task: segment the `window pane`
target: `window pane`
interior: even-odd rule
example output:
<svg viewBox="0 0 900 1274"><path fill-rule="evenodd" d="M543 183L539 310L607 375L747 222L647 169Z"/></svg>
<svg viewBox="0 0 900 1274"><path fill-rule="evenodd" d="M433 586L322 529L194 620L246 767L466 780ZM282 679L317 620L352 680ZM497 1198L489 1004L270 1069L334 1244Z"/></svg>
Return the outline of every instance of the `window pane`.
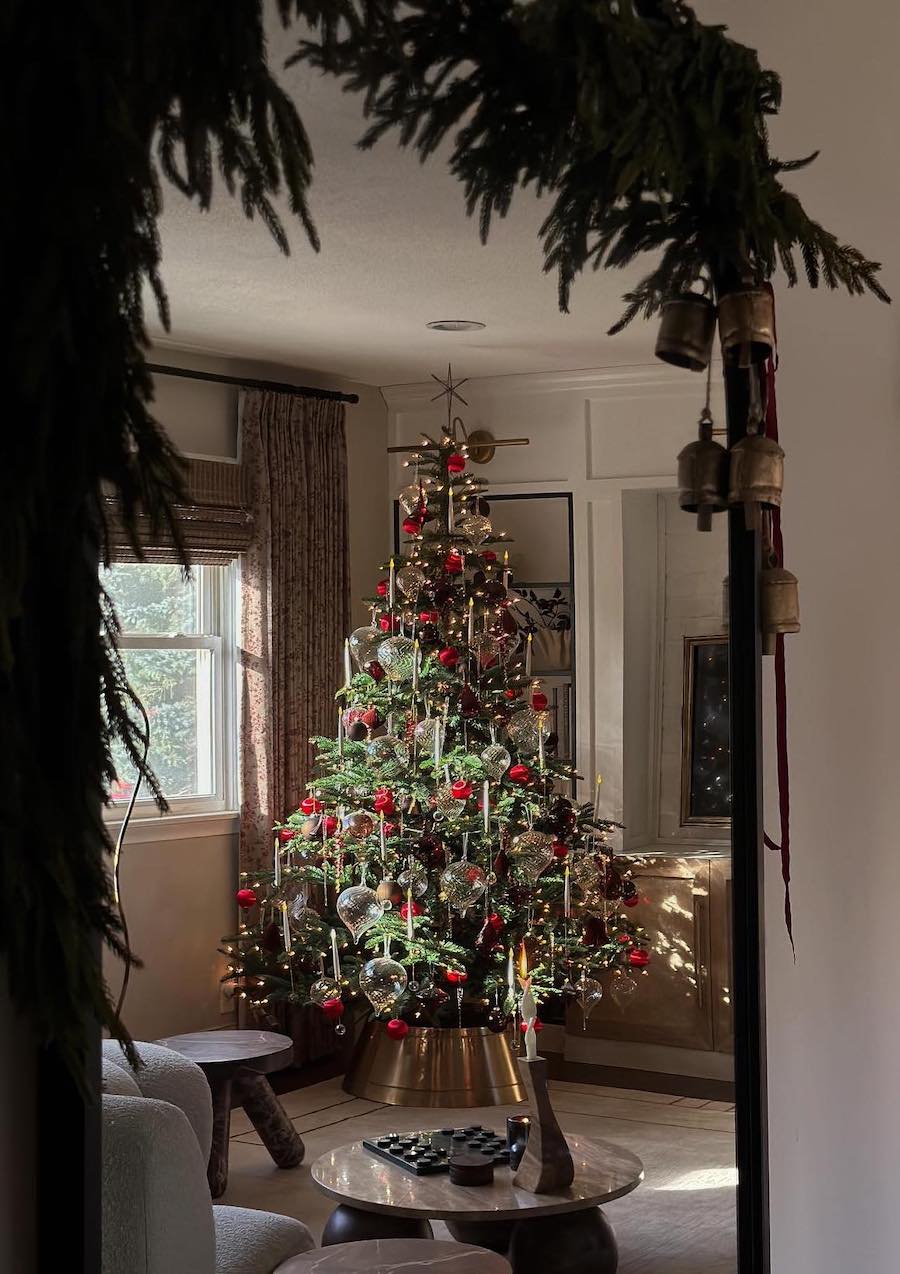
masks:
<svg viewBox="0 0 900 1274"><path fill-rule="evenodd" d="M113 601L123 632L137 634L189 634L198 632L200 568L195 569L191 580L186 580L179 565L160 563L122 563L113 565L102 573L102 582Z"/></svg>
<svg viewBox="0 0 900 1274"><path fill-rule="evenodd" d="M129 682L147 710L150 722L150 741L149 762L160 782L164 793L168 798L212 794L214 790L213 774L211 704L212 651L201 650L125 649L122 654ZM136 775L119 741L114 741L113 752L119 780L111 794L116 801L128 801ZM149 797L149 792L143 788L139 798Z"/></svg>

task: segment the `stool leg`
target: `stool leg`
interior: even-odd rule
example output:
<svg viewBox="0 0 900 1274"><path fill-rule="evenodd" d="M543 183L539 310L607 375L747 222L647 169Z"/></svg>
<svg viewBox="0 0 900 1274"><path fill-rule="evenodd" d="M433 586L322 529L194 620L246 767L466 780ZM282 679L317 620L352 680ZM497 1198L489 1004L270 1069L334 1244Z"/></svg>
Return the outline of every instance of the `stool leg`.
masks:
<svg viewBox="0 0 900 1274"><path fill-rule="evenodd" d="M246 1113L277 1166L284 1169L298 1166L304 1158L305 1146L300 1136L288 1118L265 1076L243 1069L234 1077L234 1104L242 1104Z"/></svg>
<svg viewBox="0 0 900 1274"><path fill-rule="evenodd" d="M331 1214L322 1233L321 1247L356 1241L402 1238L433 1239L433 1232L429 1220L398 1217L389 1212L385 1213L364 1211L341 1203Z"/></svg>
<svg viewBox="0 0 900 1274"><path fill-rule="evenodd" d="M232 1104L232 1079L207 1075L212 1097L213 1119L212 1141L207 1173L212 1198L219 1198L227 1187L231 1104Z"/></svg>
<svg viewBox="0 0 900 1274"><path fill-rule="evenodd" d="M595 1207L550 1217L519 1221L514 1224L508 1256L514 1274L582 1274L585 1270L595 1274L616 1274L618 1263L618 1251L612 1228L600 1209Z"/></svg>

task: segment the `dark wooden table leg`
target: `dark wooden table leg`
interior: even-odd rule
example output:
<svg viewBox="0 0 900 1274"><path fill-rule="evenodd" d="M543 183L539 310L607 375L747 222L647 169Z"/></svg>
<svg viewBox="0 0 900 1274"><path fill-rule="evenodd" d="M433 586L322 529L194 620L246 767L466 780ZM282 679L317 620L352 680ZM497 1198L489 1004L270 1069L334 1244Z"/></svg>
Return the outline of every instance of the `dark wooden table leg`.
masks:
<svg viewBox="0 0 900 1274"><path fill-rule="evenodd" d="M355 1241L400 1238L433 1239L432 1227L427 1220L399 1217L389 1212L370 1212L341 1204L332 1213L323 1231L321 1242L322 1247Z"/></svg>
<svg viewBox="0 0 900 1274"><path fill-rule="evenodd" d="M514 1224L508 1256L514 1274L585 1274L615 1274L618 1264L618 1249L612 1228L599 1207L547 1217L519 1221Z"/></svg>
<svg viewBox="0 0 900 1274"><path fill-rule="evenodd" d="M282 1107L265 1076L248 1070L241 1070L233 1079L233 1104L242 1106L276 1165L286 1169L298 1166L304 1158L305 1148L303 1141Z"/></svg>
<svg viewBox="0 0 900 1274"><path fill-rule="evenodd" d="M232 1081L230 1077L207 1074L212 1097L213 1123L211 1148L207 1174L212 1198L219 1198L227 1187L231 1104L232 1104Z"/></svg>

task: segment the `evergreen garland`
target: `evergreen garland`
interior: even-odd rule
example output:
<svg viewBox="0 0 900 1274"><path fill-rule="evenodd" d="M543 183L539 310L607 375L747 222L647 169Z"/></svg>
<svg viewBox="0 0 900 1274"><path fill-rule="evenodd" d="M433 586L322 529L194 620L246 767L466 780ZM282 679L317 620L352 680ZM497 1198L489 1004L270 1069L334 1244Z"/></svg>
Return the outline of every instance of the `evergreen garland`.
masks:
<svg viewBox="0 0 900 1274"><path fill-rule="evenodd" d="M339 30L332 27L319 40L303 40L295 56L342 77L348 90L363 92L371 125L360 143L367 148L392 129L425 160L450 139L449 169L463 182L468 214L478 216L481 239L486 240L495 215L504 216L519 185L554 197L541 231L546 270L558 273L560 308L567 311L573 279L585 268L621 268L648 252L656 263L639 285L625 295L626 310L610 332L618 331L639 314L649 316L700 279L764 282L781 266L791 286L802 268L809 283L888 298L877 277L879 266L820 226L782 184L781 175L810 163L816 155L784 163L770 154L767 122L781 107L781 83L776 73L761 68L755 51L726 37L724 26L703 24L683 0L447 0L436 6L428 0L360 0Z"/></svg>

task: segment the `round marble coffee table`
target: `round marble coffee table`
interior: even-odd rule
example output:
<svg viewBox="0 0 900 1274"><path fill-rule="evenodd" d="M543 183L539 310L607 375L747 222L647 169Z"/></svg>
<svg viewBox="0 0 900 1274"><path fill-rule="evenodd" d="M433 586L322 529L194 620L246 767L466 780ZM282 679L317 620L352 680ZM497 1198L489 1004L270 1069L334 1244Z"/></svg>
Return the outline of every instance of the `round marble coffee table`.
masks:
<svg viewBox="0 0 900 1274"><path fill-rule="evenodd" d="M360 1142L349 1143L318 1158L310 1170L316 1186L339 1203L329 1219L322 1237L322 1246L366 1239L432 1237L430 1220L443 1220L456 1240L507 1254L515 1274L580 1274L588 1268L595 1274L614 1274L617 1267L617 1249L613 1232L599 1207L634 1190L644 1177L641 1161L627 1149L612 1143L567 1137L576 1169L573 1184L559 1194L533 1194L515 1187L511 1170L497 1166L492 1185L473 1187L454 1186L445 1173L417 1176L367 1151Z"/></svg>
<svg viewBox="0 0 900 1274"><path fill-rule="evenodd" d="M291 1274L510 1274L510 1264L496 1253L461 1243L416 1239L386 1239L344 1243L326 1248L315 1249L295 1257L289 1263Z"/></svg>

